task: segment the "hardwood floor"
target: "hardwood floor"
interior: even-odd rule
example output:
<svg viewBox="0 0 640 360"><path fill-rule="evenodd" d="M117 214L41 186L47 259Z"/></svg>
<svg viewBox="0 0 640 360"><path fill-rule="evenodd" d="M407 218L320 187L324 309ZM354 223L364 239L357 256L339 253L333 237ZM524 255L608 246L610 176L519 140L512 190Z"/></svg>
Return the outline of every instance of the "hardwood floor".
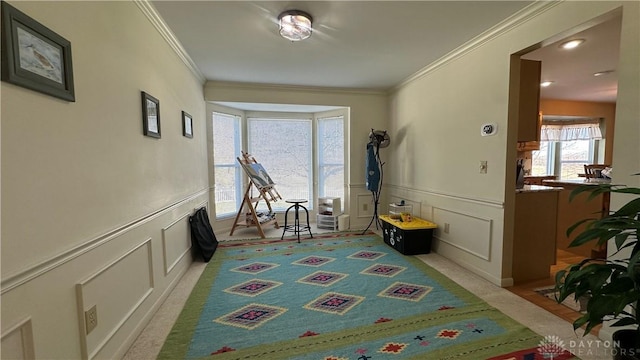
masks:
<svg viewBox="0 0 640 360"><path fill-rule="evenodd" d="M557 250L557 257L556 264L551 266L550 274L549 278L529 282L506 288L508 290L530 302L535 304L565 320L572 323L582 315L578 312L573 310L568 307L558 303L535 292L534 290L542 287L555 285L555 276L558 271L564 269L568 266L579 262L583 260L584 256L574 254L564 250ZM597 326L592 332L593 335L597 336L601 326Z"/></svg>

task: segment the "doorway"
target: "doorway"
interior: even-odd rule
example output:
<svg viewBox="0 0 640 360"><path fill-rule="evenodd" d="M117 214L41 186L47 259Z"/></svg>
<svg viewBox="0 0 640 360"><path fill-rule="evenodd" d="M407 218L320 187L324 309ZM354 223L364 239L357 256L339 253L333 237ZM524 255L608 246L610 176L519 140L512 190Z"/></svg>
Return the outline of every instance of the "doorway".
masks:
<svg viewBox="0 0 640 360"><path fill-rule="evenodd" d="M545 45L521 56L522 59L542 61L541 82L550 81L550 86L540 88L540 109L543 115L553 115L561 117L576 117L600 119L603 139L597 146L598 162L611 164L613 145L613 131L615 124L615 108L617 92L617 68L620 44L621 13L617 11L593 20L590 28L582 27L550 39ZM559 196L558 215L556 238L556 262L550 267L550 277L516 285L507 289L518 295L571 322L579 317L580 313L543 296L534 290L555 285L555 273L571 264L575 264L590 255L581 253L567 246L570 240L566 238L566 229L576 221L567 221L565 215L574 210L568 209L568 196ZM525 172L532 173L534 151L540 151L529 149L518 153L518 158L524 158ZM581 39L581 45L571 50L564 50L560 45L566 41ZM560 174L549 172L534 175L560 177ZM548 146L541 141L537 148ZM582 204L578 210L588 211ZM548 182L542 185L553 185Z"/></svg>

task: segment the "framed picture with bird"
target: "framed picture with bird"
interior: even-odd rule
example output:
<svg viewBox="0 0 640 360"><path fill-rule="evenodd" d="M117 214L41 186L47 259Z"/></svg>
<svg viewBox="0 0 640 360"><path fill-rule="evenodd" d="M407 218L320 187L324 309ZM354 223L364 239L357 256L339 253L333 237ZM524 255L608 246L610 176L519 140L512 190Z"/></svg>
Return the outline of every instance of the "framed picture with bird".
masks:
<svg viewBox="0 0 640 360"><path fill-rule="evenodd" d="M1 80L7 82L62 99L68 101L75 102L71 49L71 43L64 38L4 1L1 1L1 43L2 48L1 69Z"/></svg>

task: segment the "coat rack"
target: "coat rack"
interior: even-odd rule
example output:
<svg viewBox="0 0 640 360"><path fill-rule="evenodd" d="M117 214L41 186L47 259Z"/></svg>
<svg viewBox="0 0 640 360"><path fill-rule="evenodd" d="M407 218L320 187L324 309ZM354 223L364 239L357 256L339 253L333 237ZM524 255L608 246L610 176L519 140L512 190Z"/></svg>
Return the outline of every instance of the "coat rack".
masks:
<svg viewBox="0 0 640 360"><path fill-rule="evenodd" d="M253 156L242 150L242 157L236 158L243 168L249 179L249 183L244 194L242 203L234 220L230 235L232 235L237 227L256 227L261 237L266 238L262 227L273 223L275 228L279 228L276 217L276 215L271 206L271 202L275 202L282 199L282 198L275 188L275 184L260 163L257 162ZM261 201L264 201L268 209L268 213L258 212L257 207Z"/></svg>

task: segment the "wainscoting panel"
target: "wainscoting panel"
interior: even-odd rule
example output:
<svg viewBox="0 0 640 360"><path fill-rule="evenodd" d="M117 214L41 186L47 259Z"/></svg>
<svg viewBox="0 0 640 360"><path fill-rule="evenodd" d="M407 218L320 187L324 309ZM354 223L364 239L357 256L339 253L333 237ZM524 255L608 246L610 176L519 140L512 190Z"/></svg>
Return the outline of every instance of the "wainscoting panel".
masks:
<svg viewBox="0 0 640 360"><path fill-rule="evenodd" d="M357 218L369 218L373 215L374 211L374 207L373 200L371 193L361 193L357 195Z"/></svg>
<svg viewBox="0 0 640 360"><path fill-rule="evenodd" d="M76 285L79 323L83 359L92 359L120 328L151 293L154 287L151 246L152 239L150 238L120 257L104 268ZM87 335L87 325L85 319L85 313L96 306L97 324ZM119 291L111 291L116 288Z"/></svg>
<svg viewBox="0 0 640 360"><path fill-rule="evenodd" d="M164 274L167 275L184 256L189 253L191 246L189 225L189 219L190 213L186 213L172 223L162 228L162 247L164 263Z"/></svg>
<svg viewBox="0 0 640 360"><path fill-rule="evenodd" d="M467 252L484 260L490 261L490 255L492 220L481 218L436 207L432 207L434 221L439 226L435 236L441 241ZM448 223L448 234L444 231Z"/></svg>
<svg viewBox="0 0 640 360"><path fill-rule="evenodd" d="M33 341L33 335L31 323L31 318L27 318L6 331L6 333L1 336L0 347L2 350L2 359L29 360L35 359L35 353Z"/></svg>

